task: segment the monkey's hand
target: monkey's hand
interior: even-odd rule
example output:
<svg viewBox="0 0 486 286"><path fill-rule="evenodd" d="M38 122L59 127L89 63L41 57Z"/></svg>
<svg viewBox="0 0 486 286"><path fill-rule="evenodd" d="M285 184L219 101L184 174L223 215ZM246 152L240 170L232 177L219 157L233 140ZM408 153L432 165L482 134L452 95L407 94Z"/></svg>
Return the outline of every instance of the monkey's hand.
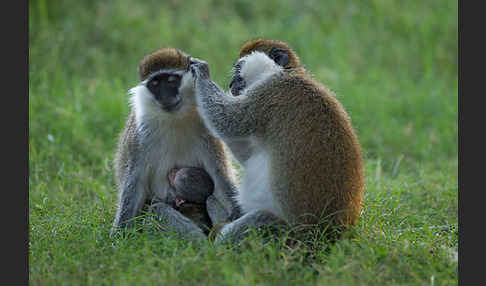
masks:
<svg viewBox="0 0 486 286"><path fill-rule="evenodd" d="M210 79L210 76L209 67L208 63L199 59L195 58L192 57L190 61L190 69L193 75L196 79Z"/></svg>

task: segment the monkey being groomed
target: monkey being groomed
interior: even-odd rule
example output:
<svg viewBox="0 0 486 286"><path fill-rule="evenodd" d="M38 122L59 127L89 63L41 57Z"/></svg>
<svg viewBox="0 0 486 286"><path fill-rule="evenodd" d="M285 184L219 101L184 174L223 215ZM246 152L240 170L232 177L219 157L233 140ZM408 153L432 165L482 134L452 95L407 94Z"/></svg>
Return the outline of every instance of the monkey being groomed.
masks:
<svg viewBox="0 0 486 286"><path fill-rule="evenodd" d="M152 201L150 209L168 229L176 231L183 238L207 239L203 230L193 221L174 208L172 192L174 192L168 177L170 169L186 166L201 168L205 170L213 182L213 191L206 199L207 212L213 224L229 221L231 216L235 217L239 212L234 199L236 188L233 168L224 144L206 129L197 111L194 87L194 79L189 69L190 56L182 51L171 48L164 48L155 51L143 58L139 66L140 83L129 91L132 95L130 100L132 109L124 129L119 138L118 147L115 157L115 173L119 194L118 206L111 234L118 230L133 225L135 217L140 215L146 201Z"/></svg>

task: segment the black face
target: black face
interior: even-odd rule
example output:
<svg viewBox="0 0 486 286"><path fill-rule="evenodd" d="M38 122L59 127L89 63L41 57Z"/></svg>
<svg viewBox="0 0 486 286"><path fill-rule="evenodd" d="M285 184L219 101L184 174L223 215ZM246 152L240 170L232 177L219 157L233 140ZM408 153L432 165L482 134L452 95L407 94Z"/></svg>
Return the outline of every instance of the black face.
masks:
<svg viewBox="0 0 486 286"><path fill-rule="evenodd" d="M160 104L163 109L168 112L176 110L180 105L182 99L179 93L179 89L182 77L183 71L178 71L162 70L151 74L147 79L146 86L150 91L154 97Z"/></svg>
<svg viewBox="0 0 486 286"><path fill-rule="evenodd" d="M275 48L272 48L269 54L269 57L277 64L283 67L285 67L287 64L289 60L287 52L285 49L281 48L273 47Z"/></svg>
<svg viewBox="0 0 486 286"><path fill-rule="evenodd" d="M232 94L234 96L239 96L242 90L245 88L246 84L245 80L241 77L241 66L243 63L243 61L239 61L234 67L234 75L232 80L229 86Z"/></svg>

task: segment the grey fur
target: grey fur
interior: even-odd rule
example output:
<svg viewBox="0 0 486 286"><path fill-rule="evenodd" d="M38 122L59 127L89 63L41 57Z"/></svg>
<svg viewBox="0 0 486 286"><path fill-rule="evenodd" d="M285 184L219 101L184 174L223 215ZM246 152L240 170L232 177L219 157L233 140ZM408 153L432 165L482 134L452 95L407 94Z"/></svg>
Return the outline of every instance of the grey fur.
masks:
<svg viewBox="0 0 486 286"><path fill-rule="evenodd" d="M206 239L206 235L203 232L199 226L198 226L191 220L165 203L160 202L151 205L149 212L156 214L156 217L153 218L156 222L161 223L159 226L162 231L175 231L181 238L193 240L202 240Z"/></svg>
<svg viewBox="0 0 486 286"><path fill-rule="evenodd" d="M248 97L244 98L233 98L225 95L224 91L215 83L210 80L209 69L207 63L193 59L193 63L191 67L192 72L196 74L196 90L199 109L202 116L205 120L206 126L217 136L224 140L229 138L233 139L250 135L256 131L255 119L251 116L253 113L253 104L251 104L252 99ZM230 113L232 118L227 118Z"/></svg>
<svg viewBox="0 0 486 286"><path fill-rule="evenodd" d="M146 200L151 198L159 203L151 209L162 215L169 224L175 223L172 227L184 238L189 233L193 233L193 228L197 226L188 219L181 219L181 214L172 208L174 191L170 186L167 176L171 168L192 167L198 167L206 170L214 183L214 191L210 198L217 201L225 211L216 211L210 216L213 224L228 221L228 215L236 205L233 197L236 191L235 181L230 160L221 142L208 132L195 109L193 81L179 89L185 102L182 108L187 108L184 112L171 114L150 106L154 110L148 110L147 114L137 114L136 108L133 109L119 140L118 149L115 159L115 168L116 180L119 191L119 203L111 234L120 228L124 228L133 224L132 219L140 214ZM151 102L149 97L144 103Z"/></svg>
<svg viewBox="0 0 486 286"><path fill-rule="evenodd" d="M230 221L234 219L233 217L236 216L234 213L230 214L223 206L214 196L209 196L206 202L206 204L207 212L213 223L213 226L217 224L218 223ZM239 213L237 216L239 217Z"/></svg>
<svg viewBox="0 0 486 286"><path fill-rule="evenodd" d="M285 221L269 211L261 210L256 210L248 213L226 225L221 228L220 233L216 236L215 243L238 243L250 234L250 230L254 230L258 232L266 231L270 231L270 233L275 234L282 230L288 229L288 225Z"/></svg>

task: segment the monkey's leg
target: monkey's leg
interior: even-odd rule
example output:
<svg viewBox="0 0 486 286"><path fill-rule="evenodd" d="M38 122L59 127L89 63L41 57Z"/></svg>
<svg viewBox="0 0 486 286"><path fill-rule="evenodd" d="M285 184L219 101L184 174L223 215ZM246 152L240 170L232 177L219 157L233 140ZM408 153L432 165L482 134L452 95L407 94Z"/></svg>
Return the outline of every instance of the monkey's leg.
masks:
<svg viewBox="0 0 486 286"><path fill-rule="evenodd" d="M196 224L173 208L167 204L162 202L158 202L151 205L149 212L155 213L157 222L159 223L162 230L171 230L176 232L181 238L193 240L206 240L207 238L203 232Z"/></svg>
<svg viewBox="0 0 486 286"><path fill-rule="evenodd" d="M207 145L200 146L201 162L205 171L211 179L212 185L211 191L208 195L212 195L222 206L227 214L230 215L237 206L236 200L234 198L237 192L237 188L234 181L233 175L231 172L231 162L224 159L221 155L224 151L224 147L212 137L208 137ZM218 212L218 216L211 216L213 223L225 222L229 221L228 217L219 216L225 214L222 212ZM202 186L204 186L203 176L199 175L198 183ZM206 203L207 196L204 202Z"/></svg>
<svg viewBox="0 0 486 286"><path fill-rule="evenodd" d="M239 217L239 208L235 199L234 198L237 192L237 188L228 176L230 176L218 158L208 158L205 160L209 163L205 163L207 171L213 179L214 183L214 191L211 196L208 197L207 202L208 212L214 225L218 223L231 221Z"/></svg>
<svg viewBox="0 0 486 286"><path fill-rule="evenodd" d="M219 223L225 222L229 222L230 218L229 219L229 214L223 206L219 201L214 195L210 195L212 196L209 196L206 202L207 211L213 225L213 226Z"/></svg>
<svg viewBox="0 0 486 286"><path fill-rule="evenodd" d="M276 215L269 211L261 210L256 210L248 213L236 220L223 226L220 231L215 240L215 243L237 243L249 235L250 230L253 229L257 231L270 231L271 234L278 234L279 231L284 229L289 226L285 221Z"/></svg>

